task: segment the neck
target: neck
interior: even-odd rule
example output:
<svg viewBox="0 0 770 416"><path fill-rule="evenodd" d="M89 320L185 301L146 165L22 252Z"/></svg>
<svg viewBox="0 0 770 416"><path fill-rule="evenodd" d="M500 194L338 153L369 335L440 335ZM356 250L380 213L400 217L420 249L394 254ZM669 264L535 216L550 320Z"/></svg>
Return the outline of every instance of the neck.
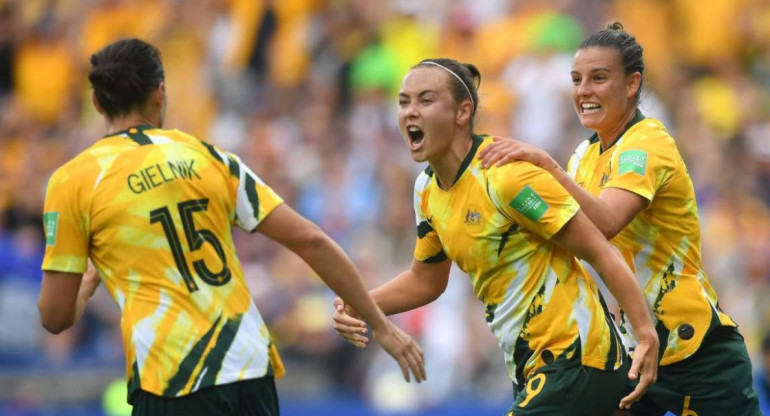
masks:
<svg viewBox="0 0 770 416"><path fill-rule="evenodd" d="M626 114L611 130L603 132L597 132L600 142L602 150L605 150L614 144L618 137L623 132L625 128L635 115L637 110L634 106L630 111L626 113Z"/></svg>
<svg viewBox="0 0 770 416"><path fill-rule="evenodd" d="M124 116L120 116L110 119L105 117L105 120L108 134L112 134L135 126L144 125L148 125L156 127L159 127L159 123L157 120L153 120L145 115L132 113Z"/></svg>
<svg viewBox="0 0 770 416"><path fill-rule="evenodd" d="M430 161L429 163L437 178L440 188L444 190L449 190L453 185L463 161L472 147L473 139L467 133L455 135L448 150L434 161Z"/></svg>

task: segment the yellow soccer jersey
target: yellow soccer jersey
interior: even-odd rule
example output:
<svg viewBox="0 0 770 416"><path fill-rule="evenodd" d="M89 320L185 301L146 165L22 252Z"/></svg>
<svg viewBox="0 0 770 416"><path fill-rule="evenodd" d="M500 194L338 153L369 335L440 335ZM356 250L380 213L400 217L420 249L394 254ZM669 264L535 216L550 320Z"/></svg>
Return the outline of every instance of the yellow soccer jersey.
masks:
<svg viewBox="0 0 770 416"><path fill-rule="evenodd" d="M475 156L478 149L491 143L491 138L475 137L472 148L462 165L454 184L448 191L441 190L429 169L418 177L415 186L415 206L418 236L415 251L415 259L425 262L439 262L449 258L469 275L476 296L485 305L487 322L502 348L511 379L520 384L534 371L546 364L557 362L615 370L622 364L624 350L595 284L576 258L549 240L580 210L577 203L560 184L544 170L524 161L484 170Z"/></svg>
<svg viewBox="0 0 770 416"><path fill-rule="evenodd" d="M271 373L281 376L283 368L265 325L251 298L232 240L231 224L251 232L282 200L235 156L179 131L138 127L104 137L55 172L48 183L44 212L46 247L42 270L84 273L89 256L98 270L107 290L120 309L130 397L138 389L168 397L182 396L208 386L261 377Z"/></svg>
<svg viewBox="0 0 770 416"><path fill-rule="evenodd" d="M611 241L621 252L639 281L649 306L653 310L663 352L659 364L664 365L680 361L695 353L707 333L716 326L725 325L736 326L731 318L719 309L715 292L708 280L702 264L700 250L700 223L694 189L686 167L673 139L660 121L644 117L638 112L627 129L610 148L602 152L597 136L588 139L579 146L569 162L568 172L580 186L596 197L606 188L621 188L637 194L649 201L649 205ZM626 341L632 346L634 342L629 331Z"/></svg>

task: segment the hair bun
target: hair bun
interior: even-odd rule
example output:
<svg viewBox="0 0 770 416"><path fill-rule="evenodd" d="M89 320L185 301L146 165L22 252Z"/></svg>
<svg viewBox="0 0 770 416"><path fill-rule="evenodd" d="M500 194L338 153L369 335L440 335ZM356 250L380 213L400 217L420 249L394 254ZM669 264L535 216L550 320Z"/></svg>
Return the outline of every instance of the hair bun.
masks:
<svg viewBox="0 0 770 416"><path fill-rule="evenodd" d="M624 31L624 27L622 23L618 21L614 21L606 26L606 30L623 31Z"/></svg>

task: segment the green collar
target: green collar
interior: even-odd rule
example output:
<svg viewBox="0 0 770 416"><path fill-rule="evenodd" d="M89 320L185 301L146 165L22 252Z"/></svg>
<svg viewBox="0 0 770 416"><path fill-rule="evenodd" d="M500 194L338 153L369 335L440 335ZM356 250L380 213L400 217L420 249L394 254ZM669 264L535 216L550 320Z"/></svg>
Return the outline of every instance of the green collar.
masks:
<svg viewBox="0 0 770 416"><path fill-rule="evenodd" d="M612 142L608 148L610 148L633 126L646 118L638 108L634 116L616 138ZM597 133L595 133L588 139L591 144L599 142L599 138ZM600 145L600 154L604 152L607 149L602 149Z"/></svg>
<svg viewBox="0 0 770 416"><path fill-rule="evenodd" d="M476 154L479 147L483 141L483 137L479 135L472 135L472 146L468 153L462 162L456 176L454 180L450 186L450 188L459 181L464 172L472 162ZM435 178L438 184L438 177ZM428 175L432 174L432 169L431 171Z"/></svg>
<svg viewBox="0 0 770 416"><path fill-rule="evenodd" d="M129 135L138 133L142 133L146 130L151 129L155 129L156 127L149 125L138 125L136 126L132 126L123 130L116 132L104 135L103 138L124 134Z"/></svg>

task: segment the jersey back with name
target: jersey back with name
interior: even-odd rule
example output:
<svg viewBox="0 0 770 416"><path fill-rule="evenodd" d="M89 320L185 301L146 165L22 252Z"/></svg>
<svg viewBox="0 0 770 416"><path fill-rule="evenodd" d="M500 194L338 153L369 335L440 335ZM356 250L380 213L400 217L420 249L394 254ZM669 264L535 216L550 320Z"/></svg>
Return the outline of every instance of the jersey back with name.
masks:
<svg viewBox="0 0 770 416"><path fill-rule="evenodd" d="M415 187L415 206L418 235L414 259L429 263L451 259L469 275L475 293L486 309L486 320L503 350L510 377L519 384L534 371L545 365L560 362L570 365L583 365L606 370L616 369L623 363L622 345L593 281L574 256L550 240L579 210L577 203L553 177L530 163L518 162L488 169L481 168L475 152L492 142L477 136L453 186L447 191L440 188L435 177L429 171L418 176Z"/></svg>
<svg viewBox="0 0 770 416"><path fill-rule="evenodd" d="M179 131L136 127L102 138L56 171L49 181L44 210L46 249L42 269L50 271L84 273L89 256L96 267L106 288L122 312L121 322L130 394L138 388L154 394L169 397L181 396L208 386L261 377L273 371L279 376L283 368L265 325L253 302L234 248L231 234L233 225L251 232L282 200L235 156Z"/></svg>
<svg viewBox="0 0 770 416"><path fill-rule="evenodd" d="M568 172L580 186L596 197L606 188L619 188L635 193L648 201L648 205L611 241L621 252L640 283L649 306L653 311L661 345L665 350L661 357L661 366L688 358L697 350L706 334L715 326L736 324L718 308L716 293L710 284L702 265L700 249L700 223L694 189L685 165L673 139L660 121L642 116L639 112L627 130L613 146L602 153L598 138L588 139L579 146L569 163ZM631 327L626 342L633 346Z"/></svg>

